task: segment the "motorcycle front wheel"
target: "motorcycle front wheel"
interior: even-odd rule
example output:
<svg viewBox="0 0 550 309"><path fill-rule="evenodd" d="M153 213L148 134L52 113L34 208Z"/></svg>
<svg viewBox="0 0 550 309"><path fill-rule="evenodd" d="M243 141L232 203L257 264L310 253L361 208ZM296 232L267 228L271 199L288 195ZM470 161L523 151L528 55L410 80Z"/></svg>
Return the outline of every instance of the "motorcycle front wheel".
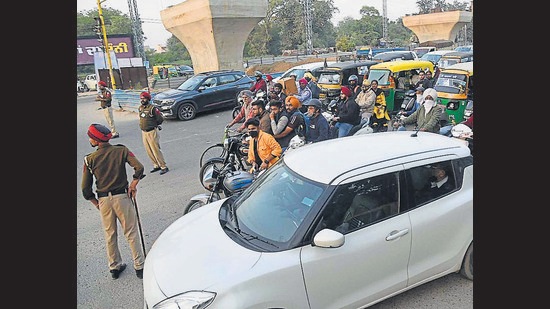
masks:
<svg viewBox="0 0 550 309"><path fill-rule="evenodd" d="M205 205L207 205L202 201L191 201L184 207L183 214L184 215L188 213Z"/></svg>
<svg viewBox="0 0 550 309"><path fill-rule="evenodd" d="M204 187L203 182L203 176L205 172L209 167L213 165L215 170L220 171L221 171L224 165L224 159L220 157L216 157L209 159L203 163L205 164L203 164L200 168L199 173L199 181Z"/></svg>
<svg viewBox="0 0 550 309"><path fill-rule="evenodd" d="M224 144L215 144L210 146L205 150L203 152L200 157L199 168L200 166L201 168L204 163L212 158L216 157L220 157L222 158L226 156L225 151L226 151L223 145Z"/></svg>

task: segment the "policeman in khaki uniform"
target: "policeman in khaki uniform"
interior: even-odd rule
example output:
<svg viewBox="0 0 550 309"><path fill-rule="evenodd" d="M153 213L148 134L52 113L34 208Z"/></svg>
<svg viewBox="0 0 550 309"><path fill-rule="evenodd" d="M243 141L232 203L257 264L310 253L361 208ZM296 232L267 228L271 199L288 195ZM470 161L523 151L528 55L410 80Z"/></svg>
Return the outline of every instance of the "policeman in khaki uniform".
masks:
<svg viewBox="0 0 550 309"><path fill-rule="evenodd" d="M95 100L100 102L100 109L102 109L106 120L108 124L113 135L112 138L118 138L119 134L116 130L113 115L113 110L111 106L112 100L112 95L110 91L107 87L107 83L104 81L99 81L97 85L100 91L97 96Z"/></svg>
<svg viewBox="0 0 550 309"><path fill-rule="evenodd" d="M140 241L136 210L133 206L131 198L135 198L137 193L137 184L144 176L144 167L131 151L124 144L113 145L108 142L112 137L111 131L106 127L100 124L91 124L88 130L89 142L92 147L97 147L96 151L85 156L84 161L81 187L84 198L90 201L100 212L106 245L109 269L113 280L117 279L127 266L122 260L118 245L117 234L117 219L120 224L124 235L132 252L133 264L137 277L142 279L145 258L142 245ZM130 185L127 179L126 164L130 165L135 170ZM92 189L94 176L97 198Z"/></svg>
<svg viewBox="0 0 550 309"><path fill-rule="evenodd" d="M140 119L139 124L142 131L142 140L147 153L153 164L153 168L150 172L152 173L160 170L160 174L162 175L169 171L164 158L160 145L160 137L159 132L162 128L160 126L164 119L159 109L150 103L151 97L148 92L142 92L140 95L141 106L139 106L139 115Z"/></svg>

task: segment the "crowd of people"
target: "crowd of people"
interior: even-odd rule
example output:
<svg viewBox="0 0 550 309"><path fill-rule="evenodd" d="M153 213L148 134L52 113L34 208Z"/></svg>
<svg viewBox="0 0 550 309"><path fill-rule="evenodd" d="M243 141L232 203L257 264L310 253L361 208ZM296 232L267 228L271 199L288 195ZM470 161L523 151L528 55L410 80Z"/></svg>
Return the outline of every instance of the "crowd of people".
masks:
<svg viewBox="0 0 550 309"><path fill-rule="evenodd" d="M242 122L236 131L249 133L248 161L255 170L266 169L276 163L290 146L292 140L297 138L304 144L315 143L334 138L340 138L357 134L368 125L371 133L387 131L390 123L384 92L378 87L378 80L364 81L360 86L356 75L349 76L349 85L342 86L333 115L328 120L323 113L322 104L313 88L317 87L313 75L309 74L298 81L298 94L285 95L281 83L273 83L269 75L265 82L260 71L256 71L256 81L249 90L244 90L238 95L244 100L240 112L226 127ZM137 184L144 176L144 166L126 146L120 144L114 145L109 143L110 139L118 137L111 107L112 96L106 82L100 80L97 99L109 127L99 124L92 124L88 129L89 143L97 150L85 156L81 188L83 196L99 210L107 246L108 268L113 279L117 279L127 266L122 261L117 242L117 221L119 222L132 252L133 265L138 279L143 277L144 250L137 238L137 214L132 205L137 193ZM415 85L415 103L412 110L399 112L400 119L393 124L397 130L414 130L449 135L452 126L441 127L439 120L444 110L437 102L437 91L431 87L432 82L426 71L421 73ZM140 94L139 121L143 145L152 164L151 173L159 171L161 176L169 171L160 146L160 131L164 119L159 109L151 104L151 95L145 91ZM135 170L130 183L127 179L126 163ZM473 130L473 116L461 123ZM259 91L267 91L267 97L254 99L254 94ZM434 169L435 176L445 179L445 174L438 169ZM95 193L93 189L95 178Z"/></svg>

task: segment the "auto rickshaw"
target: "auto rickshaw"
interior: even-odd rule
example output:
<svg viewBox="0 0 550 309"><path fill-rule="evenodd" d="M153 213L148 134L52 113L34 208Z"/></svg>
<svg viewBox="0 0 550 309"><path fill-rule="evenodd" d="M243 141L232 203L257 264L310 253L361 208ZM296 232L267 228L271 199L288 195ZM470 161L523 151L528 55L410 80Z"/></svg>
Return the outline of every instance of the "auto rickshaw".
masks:
<svg viewBox="0 0 550 309"><path fill-rule="evenodd" d="M469 62L459 63L440 70L441 71L434 87L438 95L437 103L442 105L449 117L449 119L453 124L457 124L465 120L465 114L468 108L468 104L473 101L473 87L474 83L473 74L473 61ZM473 107L473 103L469 104Z"/></svg>
<svg viewBox="0 0 550 309"><path fill-rule="evenodd" d="M449 67L450 66L458 63L462 63L469 62L473 61L473 51L471 52L464 52L454 51L444 55L438 60L437 64L440 69Z"/></svg>
<svg viewBox="0 0 550 309"><path fill-rule="evenodd" d="M423 60L398 60L394 61L384 62L373 65L369 68L369 72L366 78L369 85L372 80L378 80L378 87L383 90L385 95L388 113L398 112L405 96L406 91L414 88L414 75L418 74L421 70L425 72L429 70L434 73L434 65L431 61Z"/></svg>
<svg viewBox="0 0 550 309"><path fill-rule="evenodd" d="M321 90L318 98L327 105L331 100L339 98L341 87L349 84L348 80L351 75L356 75L358 78L357 85L361 85L364 77L367 73L370 67L379 62L368 60L362 61L348 61L336 63L330 65L317 71L318 74L317 83Z"/></svg>

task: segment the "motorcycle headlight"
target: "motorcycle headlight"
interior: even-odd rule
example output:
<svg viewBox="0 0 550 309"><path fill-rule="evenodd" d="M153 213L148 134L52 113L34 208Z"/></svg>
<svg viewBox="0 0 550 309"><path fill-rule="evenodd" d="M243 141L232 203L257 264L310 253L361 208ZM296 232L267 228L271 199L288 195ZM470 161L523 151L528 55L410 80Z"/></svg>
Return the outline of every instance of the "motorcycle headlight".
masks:
<svg viewBox="0 0 550 309"><path fill-rule="evenodd" d="M165 300L153 306L153 309L198 309L205 308L212 303L217 293L206 291L191 291L181 294L180 294Z"/></svg>
<svg viewBox="0 0 550 309"><path fill-rule="evenodd" d="M225 138L227 139L224 139L223 145L225 149L228 149L230 141L229 138Z"/></svg>

